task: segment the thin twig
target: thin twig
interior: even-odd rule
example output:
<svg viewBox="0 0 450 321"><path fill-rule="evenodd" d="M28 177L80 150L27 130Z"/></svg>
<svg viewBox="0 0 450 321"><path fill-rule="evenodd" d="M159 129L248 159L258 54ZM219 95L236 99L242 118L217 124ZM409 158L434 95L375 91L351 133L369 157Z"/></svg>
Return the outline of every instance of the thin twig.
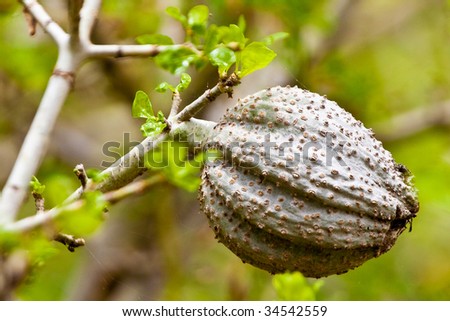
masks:
<svg viewBox="0 0 450 321"><path fill-rule="evenodd" d="M41 214L40 215L30 216L15 222L8 224L3 227L4 230L14 232L22 232L27 231L51 221L64 212L68 212L78 210L85 205L85 199L79 199L59 207L56 207ZM166 179L162 174L155 174L149 178L131 183L119 189L103 194L103 200L112 204L117 202L127 197L141 193L156 185L165 181Z"/></svg>
<svg viewBox="0 0 450 321"><path fill-rule="evenodd" d="M91 40L90 39L92 31L100 10L102 1L100 0L85 0L83 6L80 11L79 37L81 44L85 46L91 44Z"/></svg>
<svg viewBox="0 0 450 321"><path fill-rule="evenodd" d="M100 45L90 44L84 48L85 52L88 57L98 58L103 57L113 57L118 58L128 56L153 57L157 55L165 48L176 48L182 45L163 46L153 45Z"/></svg>
<svg viewBox="0 0 450 321"><path fill-rule="evenodd" d="M199 97L180 112L170 121L175 122L181 122L186 121L193 117L203 108L209 103L215 100L219 96L223 93L227 93L230 97L232 94L233 87L240 83L240 79L233 73L228 79L222 80L216 85L213 88L206 91Z"/></svg>
<svg viewBox="0 0 450 321"><path fill-rule="evenodd" d="M49 15L45 10L39 3L38 1L34 0L20 0L24 7L24 10L31 15L44 30L53 38L55 42L59 45L67 39L68 35Z"/></svg>
<svg viewBox="0 0 450 321"><path fill-rule="evenodd" d="M35 201L36 213L36 215L39 215L44 213L45 211L45 200L41 194L39 193L33 192L32 195Z"/></svg>
<svg viewBox="0 0 450 321"><path fill-rule="evenodd" d="M74 168L74 172L75 174L79 180L84 191L85 188L86 190L86 186L89 180L83 164L79 164Z"/></svg>
<svg viewBox="0 0 450 321"><path fill-rule="evenodd" d="M61 243L67 247L70 252L74 252L75 248L86 245L85 244L85 240L82 238L75 238L74 236L66 234L60 233L59 233L54 237L54 241Z"/></svg>
<svg viewBox="0 0 450 321"><path fill-rule="evenodd" d="M170 110L169 119L175 116L179 111L180 106L182 101L180 93L177 91L176 90L173 94L172 99L172 105Z"/></svg>

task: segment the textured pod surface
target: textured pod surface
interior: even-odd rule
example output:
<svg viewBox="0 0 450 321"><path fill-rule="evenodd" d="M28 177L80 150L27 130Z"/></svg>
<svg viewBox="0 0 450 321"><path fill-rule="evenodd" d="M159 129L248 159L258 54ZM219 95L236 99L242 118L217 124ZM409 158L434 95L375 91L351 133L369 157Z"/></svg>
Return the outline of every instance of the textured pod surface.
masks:
<svg viewBox="0 0 450 321"><path fill-rule="evenodd" d="M237 105L228 110L213 131L208 147L221 150L225 157L205 164L199 198L202 206L218 239L245 262L274 273L286 271L299 271L308 277L319 277L343 273L389 250L419 209L416 192L409 182L409 174L405 167L396 163L389 152L374 137L373 133L335 103L317 94L294 87L275 87L257 93L239 101Z"/></svg>

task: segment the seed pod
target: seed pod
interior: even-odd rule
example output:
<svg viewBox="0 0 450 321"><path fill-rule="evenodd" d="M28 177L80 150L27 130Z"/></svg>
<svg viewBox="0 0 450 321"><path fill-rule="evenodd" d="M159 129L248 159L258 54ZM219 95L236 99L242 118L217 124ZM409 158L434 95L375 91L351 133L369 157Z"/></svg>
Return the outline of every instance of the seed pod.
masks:
<svg viewBox="0 0 450 321"><path fill-rule="evenodd" d="M409 175L405 167L396 163L389 152L374 137L373 133L335 103L317 94L294 87L275 87L249 96L227 111L213 131L208 148L221 150L223 157L214 161L206 162L202 174L202 183L199 194L202 210L207 216L217 238L245 262L273 273L288 271L299 271L308 277L319 277L344 273L389 250L405 227L415 216L419 208L416 192L410 182Z"/></svg>

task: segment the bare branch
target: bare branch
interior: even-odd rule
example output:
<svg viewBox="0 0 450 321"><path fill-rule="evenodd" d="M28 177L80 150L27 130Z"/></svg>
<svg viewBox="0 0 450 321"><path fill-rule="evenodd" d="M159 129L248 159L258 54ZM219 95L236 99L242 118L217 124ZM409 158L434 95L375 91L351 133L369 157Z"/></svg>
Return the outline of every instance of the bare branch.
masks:
<svg viewBox="0 0 450 321"><path fill-rule="evenodd" d="M85 0L83 6L80 11L80 15L79 34L80 42L85 46L92 44L90 39L92 31L100 10L102 1L100 0Z"/></svg>
<svg viewBox="0 0 450 321"><path fill-rule="evenodd" d="M151 45L97 45L91 44L87 46L84 49L88 57L97 57L95 58L104 57L117 57L115 58L129 56L154 57L162 51L161 48L168 47L177 47L182 45L165 46Z"/></svg>
<svg viewBox="0 0 450 321"><path fill-rule="evenodd" d="M32 16L39 24L54 40L58 45L62 44L67 39L68 35L48 14L42 6L35 0L20 0L24 7L24 10Z"/></svg>
<svg viewBox="0 0 450 321"><path fill-rule="evenodd" d="M44 199L40 193L33 192L32 195L35 200L36 214L37 215L39 215L45 212L45 201Z"/></svg>

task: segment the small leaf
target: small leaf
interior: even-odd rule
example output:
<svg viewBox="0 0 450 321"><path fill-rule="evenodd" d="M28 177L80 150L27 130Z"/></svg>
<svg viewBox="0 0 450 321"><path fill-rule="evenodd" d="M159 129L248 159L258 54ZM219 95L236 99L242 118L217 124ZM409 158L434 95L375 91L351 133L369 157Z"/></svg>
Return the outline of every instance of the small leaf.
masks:
<svg viewBox="0 0 450 321"><path fill-rule="evenodd" d="M173 45L174 43L172 39L168 36L160 34L147 34L136 37L136 41L140 44L147 44L166 45Z"/></svg>
<svg viewBox="0 0 450 321"><path fill-rule="evenodd" d="M174 74L179 74L183 72L192 64L193 64L201 58L191 49L184 47L180 48L170 48L162 52L154 58L156 63L162 68Z"/></svg>
<svg viewBox="0 0 450 321"><path fill-rule="evenodd" d="M246 47L242 50L239 63L240 70L239 68L238 74L241 78L246 76L250 74L259 69L266 67L276 56L275 52L268 48L264 43L260 42L253 42Z"/></svg>
<svg viewBox="0 0 450 321"><path fill-rule="evenodd" d="M157 92L162 93L167 92L165 91L169 90L173 92L175 91L175 88L167 82L163 82L159 84L155 89Z"/></svg>
<svg viewBox="0 0 450 321"><path fill-rule="evenodd" d="M224 26L218 27L218 33L222 43L229 45L230 45L231 43L232 47L236 47L236 50L243 49L248 40L244 35L243 31L238 25L232 24L228 26L230 27L226 27Z"/></svg>
<svg viewBox="0 0 450 321"><path fill-rule="evenodd" d="M45 189L45 185L41 184L38 179L34 176L33 175L32 181L31 179L30 185L32 193L36 193L37 194L42 195Z"/></svg>
<svg viewBox="0 0 450 321"><path fill-rule="evenodd" d="M152 105L148 96L145 92L138 90L140 91L137 91L133 102L132 109L132 116L135 118L149 118L154 115Z"/></svg>
<svg viewBox="0 0 450 321"><path fill-rule="evenodd" d="M206 29L209 16L209 10L207 6L203 5L198 5L194 7L188 12L187 18L187 22L189 26L194 32L201 33L203 34Z"/></svg>
<svg viewBox="0 0 450 321"><path fill-rule="evenodd" d="M285 32L278 32L267 36L263 38L261 42L265 44L266 45L272 45L275 41L282 40L288 37L289 37L289 33Z"/></svg>
<svg viewBox="0 0 450 321"><path fill-rule="evenodd" d="M173 18L181 22L183 26L183 27L187 27L187 19L185 15L181 14L180 10L176 7L171 7L173 6L166 8L166 13Z"/></svg>
<svg viewBox="0 0 450 321"><path fill-rule="evenodd" d="M142 125L140 129L145 137L153 137L158 135L166 128L167 124L164 115L160 110L157 115L158 116L152 116L148 118L146 122Z"/></svg>
<svg viewBox="0 0 450 321"><path fill-rule="evenodd" d="M210 52L208 56L211 63L213 65L217 67L220 75L226 74L231 66L236 62L236 56L234 52L230 49L226 47L219 47Z"/></svg>
<svg viewBox="0 0 450 321"><path fill-rule="evenodd" d="M180 78L180 82L177 86L175 91L182 92L186 89L187 89L190 84L192 79L191 79L190 75L186 73L182 73Z"/></svg>

